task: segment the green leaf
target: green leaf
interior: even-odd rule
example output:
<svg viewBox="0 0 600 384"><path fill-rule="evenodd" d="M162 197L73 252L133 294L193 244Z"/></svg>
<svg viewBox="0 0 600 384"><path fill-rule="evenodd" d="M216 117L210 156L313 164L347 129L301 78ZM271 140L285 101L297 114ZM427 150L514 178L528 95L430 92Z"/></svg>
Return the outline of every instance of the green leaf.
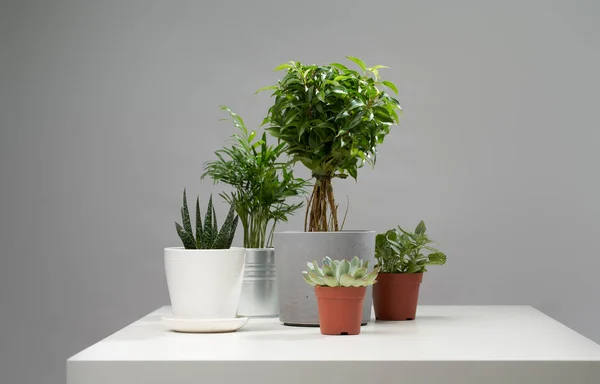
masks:
<svg viewBox="0 0 600 384"><path fill-rule="evenodd" d="M343 94L347 95L348 94L348 90L344 87L339 86L332 88L332 92L335 93L339 94Z"/></svg>
<svg viewBox="0 0 600 384"><path fill-rule="evenodd" d="M340 279L342 275L347 274L349 273L350 269L350 264L347 260L343 260L341 261L340 261L336 271L337 278Z"/></svg>
<svg viewBox="0 0 600 384"><path fill-rule="evenodd" d="M309 271L308 274L309 278L317 285L325 285L325 283L324 279L318 276L314 273Z"/></svg>
<svg viewBox="0 0 600 384"><path fill-rule="evenodd" d="M354 166L352 167L351 167L347 170L349 175L354 179L356 180L357 178L357 172L358 174L357 168L358 167Z"/></svg>
<svg viewBox="0 0 600 384"><path fill-rule="evenodd" d="M236 216L233 223L231 227L229 240L227 240L228 248L232 246L231 245L233 242L235 235L239 219L239 216L236 215Z"/></svg>
<svg viewBox="0 0 600 384"><path fill-rule="evenodd" d="M273 70L275 73L275 71L279 71L285 69L290 69L294 68L294 65L290 62L288 62L280 65Z"/></svg>
<svg viewBox="0 0 600 384"><path fill-rule="evenodd" d="M363 278L363 277L367 275L367 269L363 267L364 268L360 268L355 271L353 276L357 279Z"/></svg>
<svg viewBox="0 0 600 384"><path fill-rule="evenodd" d="M357 255L350 261L350 274L353 274L359 267L360 269L360 264L361 262Z"/></svg>
<svg viewBox="0 0 600 384"><path fill-rule="evenodd" d="M349 110L350 110L361 107L365 105L363 101L358 99L354 99L350 101L350 105L348 109Z"/></svg>
<svg viewBox="0 0 600 384"><path fill-rule="evenodd" d="M214 241L213 232L213 214L214 210L212 200L212 194L209 199L207 210L205 214L203 234L203 248L205 249L210 248Z"/></svg>
<svg viewBox="0 0 600 384"><path fill-rule="evenodd" d="M339 286L338 278L326 275L323 278L324 283L328 286L331 287L335 287Z"/></svg>
<svg viewBox="0 0 600 384"><path fill-rule="evenodd" d="M379 272L379 268L375 269L368 274L367 275L364 279L366 283L366 285L370 285L374 284L377 276Z"/></svg>
<svg viewBox="0 0 600 384"><path fill-rule="evenodd" d="M232 232L235 233L234 223L237 224L236 219L237 217L235 213L235 202L231 204L231 205L227 215L224 223L217 235L215 240L215 244L214 249L227 249L231 247L231 240L233 239Z"/></svg>
<svg viewBox="0 0 600 384"><path fill-rule="evenodd" d="M426 230L426 228L425 224L423 220L421 220L417 226L415 230L415 234L417 235L421 235L425 234Z"/></svg>
<svg viewBox="0 0 600 384"><path fill-rule="evenodd" d="M358 65L362 70L364 72L366 72L366 66L364 62L358 58L350 56L346 56L346 58L352 61Z"/></svg>
<svg viewBox="0 0 600 384"><path fill-rule="evenodd" d="M182 226L176 222L175 221L176 230L182 242L185 249L196 249L196 245L192 236L184 230Z"/></svg>
<svg viewBox="0 0 600 384"><path fill-rule="evenodd" d="M199 196L197 196L196 205L196 244L198 249L202 249L202 245L203 233L202 228L201 213L200 209Z"/></svg>
<svg viewBox="0 0 600 384"><path fill-rule="evenodd" d="M187 202L186 189L184 189L183 196L183 202L181 210L183 228L188 235L192 236L192 240L194 240L193 237L193 233Z"/></svg>
<svg viewBox="0 0 600 384"><path fill-rule="evenodd" d="M313 286L317 285L310 279L310 278L307 272L305 271L301 273L305 281L309 284Z"/></svg>
<svg viewBox="0 0 600 384"><path fill-rule="evenodd" d="M341 286L348 287L352 286L354 281L354 277L349 274L344 274L340 276L339 282Z"/></svg>
<svg viewBox="0 0 600 384"><path fill-rule="evenodd" d="M335 276L333 269L328 265L323 265L323 268L322 268L324 275L330 276L333 277Z"/></svg>
<svg viewBox="0 0 600 384"><path fill-rule="evenodd" d="M278 86L266 86L259 89L254 93L257 94L264 91L269 90L274 90L278 89Z"/></svg>
<svg viewBox="0 0 600 384"><path fill-rule="evenodd" d="M440 252L435 252L437 253L432 253L428 255L429 262L426 264L431 265L444 265L446 262L446 256L444 253Z"/></svg>
<svg viewBox="0 0 600 384"><path fill-rule="evenodd" d="M348 71L349 69L345 66L343 64L337 63L331 63L330 65L333 67L337 68L343 71Z"/></svg>
<svg viewBox="0 0 600 384"><path fill-rule="evenodd" d="M318 276L322 277L324 274L322 269L321 269L316 261L316 259L313 263L314 267L314 273Z"/></svg>
<svg viewBox="0 0 600 384"><path fill-rule="evenodd" d="M398 94L398 90L395 84L389 81L383 81L382 84L391 89L394 93Z"/></svg>

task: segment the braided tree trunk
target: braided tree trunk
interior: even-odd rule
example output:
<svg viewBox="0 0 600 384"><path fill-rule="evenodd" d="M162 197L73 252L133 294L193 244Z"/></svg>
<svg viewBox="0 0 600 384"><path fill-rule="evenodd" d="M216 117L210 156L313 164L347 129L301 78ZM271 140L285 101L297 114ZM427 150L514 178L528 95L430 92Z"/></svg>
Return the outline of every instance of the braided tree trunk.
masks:
<svg viewBox="0 0 600 384"><path fill-rule="evenodd" d="M305 231L311 232L324 231L339 231L338 217L337 212L338 206L336 205L332 186L332 176L317 176L312 193L308 200L305 218Z"/></svg>

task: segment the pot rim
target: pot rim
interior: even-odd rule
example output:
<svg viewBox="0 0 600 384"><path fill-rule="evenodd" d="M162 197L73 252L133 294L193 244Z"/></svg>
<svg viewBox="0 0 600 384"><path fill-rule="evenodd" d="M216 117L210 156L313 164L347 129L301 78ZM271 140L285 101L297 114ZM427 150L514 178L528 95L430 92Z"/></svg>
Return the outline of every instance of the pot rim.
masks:
<svg viewBox="0 0 600 384"><path fill-rule="evenodd" d="M248 251L274 251L274 247L266 247L264 248L244 248Z"/></svg>
<svg viewBox="0 0 600 384"><path fill-rule="evenodd" d="M375 233L375 230L352 230L330 231L318 231L316 232L300 230L291 230L289 231L279 231L274 234L296 234L317 235L340 234L356 234Z"/></svg>
<svg viewBox="0 0 600 384"><path fill-rule="evenodd" d="M225 249L186 249L183 247L167 247L163 249L165 250L163 251L183 251L187 253L198 252L204 253L205 252L222 252L224 253L229 251L233 251L246 250L245 248L241 247L232 247Z"/></svg>

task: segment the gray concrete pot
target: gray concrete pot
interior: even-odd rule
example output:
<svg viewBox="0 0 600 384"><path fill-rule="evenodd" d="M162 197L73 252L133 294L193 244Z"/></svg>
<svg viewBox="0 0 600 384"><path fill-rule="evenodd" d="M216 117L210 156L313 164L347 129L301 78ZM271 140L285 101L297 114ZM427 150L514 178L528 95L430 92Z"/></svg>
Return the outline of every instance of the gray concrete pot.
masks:
<svg viewBox="0 0 600 384"><path fill-rule="evenodd" d="M315 296L314 288L305 282L301 274L307 267L306 262L316 260L320 263L326 255L334 259L350 259L355 256L370 261L370 266L374 265L375 241L375 231L358 231L322 232L308 232L298 231L276 232L274 239L274 246L277 258L276 263L277 282L279 309L279 318L285 325L312 326L319 326L319 320L317 302ZM363 310L362 323L365 324L370 320L372 303L371 287L369 287L365 296Z"/></svg>
<svg viewBox="0 0 600 384"><path fill-rule="evenodd" d="M277 289L275 278L276 274L275 265L275 256L273 248L248 248L246 251L246 257L242 289L238 311L238 315L242 316L257 317L274 317L278 315Z"/></svg>

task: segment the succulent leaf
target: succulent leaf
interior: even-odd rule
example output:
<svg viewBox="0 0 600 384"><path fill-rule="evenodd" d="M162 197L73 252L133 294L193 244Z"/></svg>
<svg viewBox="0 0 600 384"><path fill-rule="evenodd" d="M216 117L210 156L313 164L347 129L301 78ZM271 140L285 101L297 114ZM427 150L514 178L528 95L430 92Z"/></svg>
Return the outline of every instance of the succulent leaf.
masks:
<svg viewBox="0 0 600 384"><path fill-rule="evenodd" d="M371 285L375 283L375 280L377 276L379 271L377 270L372 270L365 278L365 282L366 280L367 285Z"/></svg>
<svg viewBox="0 0 600 384"><path fill-rule="evenodd" d="M236 224L237 216L235 213L235 208L233 204L230 207L228 214L224 223L217 235L215 240L214 249L224 249L229 248L231 243L229 240L231 238L232 230L235 232L234 224ZM217 226L213 228L218 228Z"/></svg>
<svg viewBox="0 0 600 384"><path fill-rule="evenodd" d="M324 275L330 276L333 277L335 276L335 274L332 268L328 265L324 264L322 270L323 268Z"/></svg>
<svg viewBox="0 0 600 384"><path fill-rule="evenodd" d="M317 285L325 285L324 279L312 272L308 272L308 275L311 280Z"/></svg>
<svg viewBox="0 0 600 384"><path fill-rule="evenodd" d="M183 201L181 211L183 228L187 233L191 235L193 240L193 233L188 207L187 200L186 189L184 189L183 196Z"/></svg>
<svg viewBox="0 0 600 384"><path fill-rule="evenodd" d="M323 279L327 286L331 287L335 287L339 286L339 283L336 277L326 275L326 276L323 277Z"/></svg>
<svg viewBox="0 0 600 384"><path fill-rule="evenodd" d="M196 249L196 244L191 234L187 233L179 223L175 222L176 230L183 244L185 249Z"/></svg>
<svg viewBox="0 0 600 384"><path fill-rule="evenodd" d="M339 280L340 279L342 275L347 274L350 272L350 263L346 260L341 260L336 271L336 276L338 279Z"/></svg>
<svg viewBox="0 0 600 384"><path fill-rule="evenodd" d="M308 272L304 271L302 274L305 281L309 284L314 286L316 285L310 278L308 274Z"/></svg>
<svg viewBox="0 0 600 384"><path fill-rule="evenodd" d="M359 268L360 268L360 263L361 263L360 259L356 256L350 261L350 272L351 274Z"/></svg>
<svg viewBox="0 0 600 384"><path fill-rule="evenodd" d="M200 207L199 196L197 196L196 205L196 242L197 248L201 248L202 246L203 233L202 228L202 224Z"/></svg>
<svg viewBox="0 0 600 384"><path fill-rule="evenodd" d="M355 280L353 276L349 274L344 274L340 277L339 281L341 286L345 287L349 287L353 285L354 280Z"/></svg>
<svg viewBox="0 0 600 384"><path fill-rule="evenodd" d="M212 216L214 211L213 207L212 198L212 194L209 199L207 210L205 214L203 233L203 248L210 248L214 241L213 234L213 227L212 229L213 220Z"/></svg>
<svg viewBox="0 0 600 384"><path fill-rule="evenodd" d="M316 275L321 277L324 276L323 270L320 268L318 262L315 260L314 262L313 260L314 272Z"/></svg>
<svg viewBox="0 0 600 384"><path fill-rule="evenodd" d="M363 267L358 269L354 272L353 276L358 279L362 278L367 275L367 269Z"/></svg>

